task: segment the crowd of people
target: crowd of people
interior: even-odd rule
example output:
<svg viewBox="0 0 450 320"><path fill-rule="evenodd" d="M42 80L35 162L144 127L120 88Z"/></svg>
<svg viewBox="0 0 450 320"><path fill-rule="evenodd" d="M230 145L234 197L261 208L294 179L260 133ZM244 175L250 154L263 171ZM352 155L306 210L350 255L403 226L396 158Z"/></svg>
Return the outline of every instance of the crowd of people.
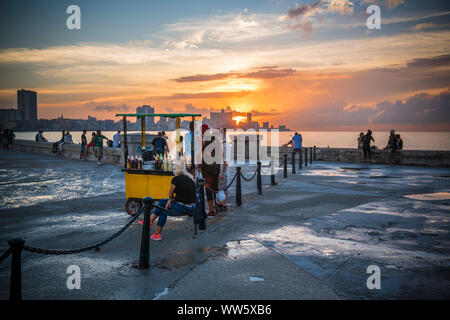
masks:
<svg viewBox="0 0 450 320"><path fill-rule="evenodd" d="M361 149L363 154L363 162L371 163L372 154L372 150L378 148L375 146L371 146L371 142L375 142L375 141L372 135L372 130L368 129L365 135L362 131L357 139L358 149ZM396 163L398 161L397 156L397 151L404 149L403 148L403 141L400 135L395 133L395 129L391 129L387 145L384 149L389 151L389 163L392 164Z"/></svg>

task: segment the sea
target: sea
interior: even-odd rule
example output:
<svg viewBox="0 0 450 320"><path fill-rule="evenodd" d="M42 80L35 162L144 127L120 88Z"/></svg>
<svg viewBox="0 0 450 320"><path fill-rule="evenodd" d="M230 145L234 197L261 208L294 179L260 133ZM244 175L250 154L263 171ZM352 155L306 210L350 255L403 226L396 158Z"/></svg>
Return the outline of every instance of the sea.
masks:
<svg viewBox="0 0 450 320"><path fill-rule="evenodd" d="M352 131L299 131L303 138L303 147L309 147L314 146L319 147L342 148L357 148L357 139L360 132ZM450 132L413 132L409 131L401 132L395 132L401 135L403 142L404 150L431 150L450 151ZM266 134L262 134L263 137L261 145L272 145L277 146L287 143L291 138L295 132L286 132L279 132L278 138L271 136L270 131ZM387 144L389 136L389 131L374 131L372 135L375 141L371 144L382 150ZM35 140L36 132L15 132L16 139ZM61 130L54 132L44 132L44 137L51 142L57 141L61 139ZM82 131L71 131L73 142L79 144L81 141ZM175 141L175 131L165 131L169 138L169 147L171 141ZM102 134L111 139L117 131L102 131ZM88 140L92 137L90 130L87 134ZM148 131L147 133L157 134L157 131ZM140 131L131 131L128 133L140 133ZM188 131L182 130L182 134Z"/></svg>

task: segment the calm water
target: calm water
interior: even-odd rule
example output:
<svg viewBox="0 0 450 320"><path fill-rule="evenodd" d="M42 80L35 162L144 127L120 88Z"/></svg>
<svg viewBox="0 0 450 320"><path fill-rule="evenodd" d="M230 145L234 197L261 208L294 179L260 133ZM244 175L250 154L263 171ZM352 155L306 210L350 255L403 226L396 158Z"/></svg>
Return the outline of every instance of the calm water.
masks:
<svg viewBox="0 0 450 320"><path fill-rule="evenodd" d="M316 145L318 147L329 147L356 148L357 144L357 138L360 132L342 131L306 131L300 132L303 137L303 145L307 147ZM439 150L450 151L450 132L398 132L402 137L404 144L404 149L411 150ZM377 131L372 133L376 142L371 143L381 149L386 146L389 135L389 131ZM15 132L17 139L34 140L36 132ZM294 132L279 132L279 144L283 144L289 141ZM44 132L44 136L50 141L58 141L61 137L61 132ZM80 143L82 132L76 131L71 131L74 143ZM102 134L111 139L116 131L103 131ZM262 145L267 145L267 141L271 141L270 133L263 137ZM175 133L167 131L169 138L174 137ZM89 141L92 132L87 132L88 139Z"/></svg>

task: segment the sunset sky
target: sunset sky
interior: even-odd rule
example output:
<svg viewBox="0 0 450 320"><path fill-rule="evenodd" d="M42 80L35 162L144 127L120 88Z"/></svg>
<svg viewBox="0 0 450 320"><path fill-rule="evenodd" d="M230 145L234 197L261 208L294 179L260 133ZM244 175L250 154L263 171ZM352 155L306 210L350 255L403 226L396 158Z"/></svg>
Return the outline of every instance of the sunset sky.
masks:
<svg viewBox="0 0 450 320"><path fill-rule="evenodd" d="M87 1L3 0L0 6L0 108L17 108L16 91L22 88L38 91L38 117L50 119L60 116L86 119L88 115L111 120L117 112L132 112L143 103L154 106L157 112L197 112L209 117L209 112L229 107L238 113L252 111L254 120L286 125L297 130L382 130L394 128L404 130L450 130L450 0L324 0L310 1L262 0L216 1L212 0L164 1L135 0L121 1L91 0ZM66 8L75 3L81 8L81 30L67 30L66 25ZM381 30L368 30L366 9L372 3L381 7Z"/></svg>

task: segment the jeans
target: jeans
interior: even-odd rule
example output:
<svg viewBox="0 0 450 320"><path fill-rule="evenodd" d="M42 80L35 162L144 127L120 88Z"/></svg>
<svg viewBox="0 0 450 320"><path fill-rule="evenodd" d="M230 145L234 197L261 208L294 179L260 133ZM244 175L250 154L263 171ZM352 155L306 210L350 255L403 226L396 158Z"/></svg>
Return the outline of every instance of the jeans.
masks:
<svg viewBox="0 0 450 320"><path fill-rule="evenodd" d="M302 157L303 157L302 152L302 148L294 148L292 152L293 163L295 163L295 155L298 151L299 153L299 163L302 163L303 162Z"/></svg>
<svg viewBox="0 0 450 320"><path fill-rule="evenodd" d="M158 215L158 226L163 227L165 224L167 220L167 216L182 216L187 215L191 213L193 209L193 207L182 204L184 203L176 202L176 201L171 203L171 207L168 209L170 210L174 212L175 213L165 211L158 208L155 208L153 212L157 217ZM169 199L163 199L159 201L158 206L163 207L165 207Z"/></svg>

